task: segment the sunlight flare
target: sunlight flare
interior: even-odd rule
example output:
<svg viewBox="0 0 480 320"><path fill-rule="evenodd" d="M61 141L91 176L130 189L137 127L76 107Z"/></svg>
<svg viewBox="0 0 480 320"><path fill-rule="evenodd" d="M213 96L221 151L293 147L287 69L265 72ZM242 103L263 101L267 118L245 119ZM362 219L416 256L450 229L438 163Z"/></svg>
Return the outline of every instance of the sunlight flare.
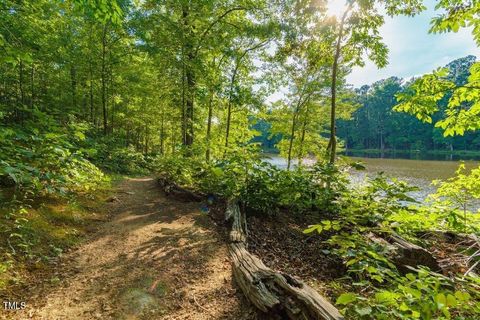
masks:
<svg viewBox="0 0 480 320"><path fill-rule="evenodd" d="M339 18L342 16L346 9L347 8L347 4L345 0L328 0L327 9L327 15L329 16L333 16Z"/></svg>

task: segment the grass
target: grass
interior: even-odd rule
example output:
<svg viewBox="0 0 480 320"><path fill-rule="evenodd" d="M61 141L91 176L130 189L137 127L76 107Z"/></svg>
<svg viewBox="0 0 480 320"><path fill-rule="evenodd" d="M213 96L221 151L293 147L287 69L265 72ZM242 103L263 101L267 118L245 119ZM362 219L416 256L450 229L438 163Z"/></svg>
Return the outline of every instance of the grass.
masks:
<svg viewBox="0 0 480 320"><path fill-rule="evenodd" d="M81 243L93 225L108 218L103 206L105 201L113 192L113 187L123 176L113 175L98 189L93 192L71 196L67 198L46 198L36 199L30 203L18 204L15 209L9 208L0 209L0 297L5 297L11 295L15 288L30 283L38 272L47 272L49 266L65 251Z"/></svg>

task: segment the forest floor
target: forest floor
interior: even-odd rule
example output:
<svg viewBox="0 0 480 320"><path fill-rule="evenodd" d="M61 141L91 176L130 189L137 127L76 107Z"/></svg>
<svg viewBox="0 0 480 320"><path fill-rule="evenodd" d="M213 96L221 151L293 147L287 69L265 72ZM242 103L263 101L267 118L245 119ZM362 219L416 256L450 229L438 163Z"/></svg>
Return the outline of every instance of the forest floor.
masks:
<svg viewBox="0 0 480 320"><path fill-rule="evenodd" d="M55 270L56 282L45 280L43 284L24 292L24 300L27 306L24 310L0 314L0 318L11 319L211 319L258 319L257 313L247 302L232 281L232 273L226 245L214 221L202 211L200 203L179 201L165 196L153 178L129 178L119 183L115 195L103 207L105 215L111 217L94 231L84 243L62 256Z"/></svg>

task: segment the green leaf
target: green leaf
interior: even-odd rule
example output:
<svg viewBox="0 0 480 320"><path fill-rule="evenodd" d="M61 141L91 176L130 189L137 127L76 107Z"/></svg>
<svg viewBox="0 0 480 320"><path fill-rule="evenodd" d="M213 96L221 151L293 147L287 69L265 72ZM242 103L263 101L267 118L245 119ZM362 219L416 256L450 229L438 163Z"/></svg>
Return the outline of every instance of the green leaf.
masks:
<svg viewBox="0 0 480 320"><path fill-rule="evenodd" d="M435 297L435 301L437 304L438 309L442 309L446 307L447 305L447 301L446 296L442 293L438 293Z"/></svg>
<svg viewBox="0 0 480 320"><path fill-rule="evenodd" d="M303 231L304 234L308 234L311 233L319 228L321 229L321 226L317 225L310 225L312 226L308 226L310 227L304 230Z"/></svg>
<svg viewBox="0 0 480 320"><path fill-rule="evenodd" d="M345 305L357 300L357 295L354 293L343 293L337 298L336 303L337 304L341 305Z"/></svg>
<svg viewBox="0 0 480 320"><path fill-rule="evenodd" d="M456 306L457 302L457 298L456 300L455 296L451 295L452 294L447 294L446 301L448 307L452 307Z"/></svg>
<svg viewBox="0 0 480 320"><path fill-rule="evenodd" d="M385 305L395 304L399 296L399 294L392 292L384 290L384 291L377 292L375 295L375 298L378 303L387 304Z"/></svg>
<svg viewBox="0 0 480 320"><path fill-rule="evenodd" d="M355 310L360 316L364 316L368 315L372 313L372 308L370 306L366 306L361 308L356 307Z"/></svg>

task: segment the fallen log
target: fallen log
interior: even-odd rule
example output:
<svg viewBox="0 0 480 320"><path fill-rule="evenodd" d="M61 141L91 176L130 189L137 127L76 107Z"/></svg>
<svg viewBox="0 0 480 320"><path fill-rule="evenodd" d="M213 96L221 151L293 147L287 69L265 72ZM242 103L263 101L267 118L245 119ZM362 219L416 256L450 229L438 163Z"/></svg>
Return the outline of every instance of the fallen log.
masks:
<svg viewBox="0 0 480 320"><path fill-rule="evenodd" d="M163 177L159 177L158 182L167 196L172 196L179 200L192 201L198 202L203 200L206 196L198 192L194 191L181 187L175 183Z"/></svg>
<svg viewBox="0 0 480 320"><path fill-rule="evenodd" d="M392 261L400 272L405 273L410 272L408 266L416 268L420 266L425 266L436 272L442 271L438 262L432 254L427 250L408 241L399 235L393 232L394 233L382 233L378 235L380 239L372 234L367 235L368 238L373 241L390 247L394 255Z"/></svg>
<svg viewBox="0 0 480 320"><path fill-rule="evenodd" d="M387 240L397 248L398 255L394 259L394 263L399 266L399 270L403 272L407 272L405 266L417 267L421 265L428 267L431 271L438 272L442 270L438 262L432 254L427 250L406 240L397 234L394 233L389 236Z"/></svg>
<svg viewBox="0 0 480 320"><path fill-rule="evenodd" d="M229 252L232 260L234 278L248 300L254 304L257 308L271 316L281 319L295 319L333 320L344 319L338 310L316 291L305 283L287 274L274 271L266 266L259 258L247 251L246 244L246 219L236 203L229 203L225 212L226 220L231 221Z"/></svg>

